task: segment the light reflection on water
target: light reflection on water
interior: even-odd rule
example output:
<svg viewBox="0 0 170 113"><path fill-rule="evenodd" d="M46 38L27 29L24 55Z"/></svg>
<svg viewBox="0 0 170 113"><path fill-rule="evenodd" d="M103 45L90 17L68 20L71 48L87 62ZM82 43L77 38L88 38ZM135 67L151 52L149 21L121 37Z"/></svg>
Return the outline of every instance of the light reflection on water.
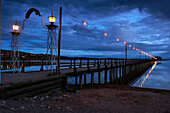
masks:
<svg viewBox="0 0 170 113"><path fill-rule="evenodd" d="M155 66L155 67L149 75L148 74L151 69L150 69L137 80L133 85L133 86L137 86L137 87L142 85L142 87L150 88L161 89L166 89L170 90L170 71L169 69L170 65L170 61L158 61L158 65ZM143 84L142 81L145 80L145 81ZM146 80L144 79L147 78Z"/></svg>
<svg viewBox="0 0 170 113"><path fill-rule="evenodd" d="M144 84L146 80L149 76L157 64L157 62L154 62L154 64L149 72L144 79L139 86L140 87L142 87L142 84Z"/></svg>

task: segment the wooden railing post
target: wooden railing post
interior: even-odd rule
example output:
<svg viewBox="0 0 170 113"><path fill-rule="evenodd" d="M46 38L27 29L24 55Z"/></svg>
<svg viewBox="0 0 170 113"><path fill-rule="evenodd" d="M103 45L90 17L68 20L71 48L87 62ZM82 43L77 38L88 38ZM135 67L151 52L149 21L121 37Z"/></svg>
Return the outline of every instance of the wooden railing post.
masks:
<svg viewBox="0 0 170 113"><path fill-rule="evenodd" d="M107 68L106 60L105 58L104 66L105 64L105 68Z"/></svg>
<svg viewBox="0 0 170 113"><path fill-rule="evenodd" d="M110 64L109 60L110 61L108 58L107 62L108 60L108 66Z"/></svg>
<svg viewBox="0 0 170 113"><path fill-rule="evenodd" d="M124 64L120 62L122 61L120 59L119 62L116 62L120 64L118 65L121 66Z"/></svg>
<svg viewBox="0 0 170 113"><path fill-rule="evenodd" d="M72 68L72 59L70 59L70 67L68 68Z"/></svg>
<svg viewBox="0 0 170 113"><path fill-rule="evenodd" d="M81 67L82 63L82 60L80 58L80 63L79 67Z"/></svg>
<svg viewBox="0 0 170 113"><path fill-rule="evenodd" d="M74 57L74 73L77 73L76 68L76 59Z"/></svg>
<svg viewBox="0 0 170 113"><path fill-rule="evenodd" d="M89 59L87 59L87 70L90 70L89 61Z"/></svg>
<svg viewBox="0 0 170 113"><path fill-rule="evenodd" d="M99 59L97 59L97 68L100 69Z"/></svg>

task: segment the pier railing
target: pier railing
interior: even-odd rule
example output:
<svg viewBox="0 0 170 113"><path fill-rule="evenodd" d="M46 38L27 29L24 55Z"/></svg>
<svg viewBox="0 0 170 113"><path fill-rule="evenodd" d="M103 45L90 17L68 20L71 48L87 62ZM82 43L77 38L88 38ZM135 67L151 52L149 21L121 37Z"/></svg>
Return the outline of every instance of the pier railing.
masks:
<svg viewBox="0 0 170 113"><path fill-rule="evenodd" d="M83 67L88 69L89 71L91 67L103 68L116 66L128 65L142 63L150 61L150 59L127 59L110 58L93 58L75 57L61 57L60 64L60 70L67 69L74 69L75 72L77 68L83 68ZM36 70L39 71L41 71L46 70L44 66L49 65L51 65L50 62L43 58L43 59L38 58L30 59L26 58L28 59L21 59L20 62L20 68L22 68L22 72L26 72L24 70L25 67L40 66L41 66L40 70ZM1 63L1 69L10 69L12 65L11 64L13 63L8 60L2 60ZM54 66L57 66L57 62L54 62Z"/></svg>

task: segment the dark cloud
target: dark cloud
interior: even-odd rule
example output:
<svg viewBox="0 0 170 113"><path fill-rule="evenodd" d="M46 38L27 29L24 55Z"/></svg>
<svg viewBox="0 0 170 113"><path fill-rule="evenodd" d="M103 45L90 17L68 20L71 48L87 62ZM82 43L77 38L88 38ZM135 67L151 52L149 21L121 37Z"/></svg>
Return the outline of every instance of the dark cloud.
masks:
<svg viewBox="0 0 170 113"><path fill-rule="evenodd" d="M112 54L109 56L113 56L112 52L115 52L115 56L116 58L119 51L119 54L124 54L124 47L123 43L116 43L114 39L118 38L122 41L126 41L136 47L142 49L146 52L153 52L156 56L156 51L163 52L162 54L168 57L170 53L168 49L169 45L170 38L169 27L170 23L169 22L170 16L169 14L170 10L169 6L170 2L169 0L108 0L88 0L84 1L80 0L51 0L47 1L43 0L3 0L2 3L2 48L10 48L11 34L12 29L11 25L14 24L16 19L18 20L18 24L22 27L22 22L28 9L33 7L38 9L44 17L44 23L48 24L47 18L51 13L53 7L54 15L58 17L58 8L59 6L63 6L63 15L62 38L62 49L69 54L73 54L67 51L77 51L86 52L90 54L95 55L95 53L101 53L101 55L108 55L109 51ZM46 48L47 33L47 29L44 29L41 24L40 18L34 14L32 14L30 19L26 21L24 33L20 37L20 46L22 50L34 52L34 48L44 51ZM137 15L136 12L131 14L131 10L139 10L139 14ZM81 21L87 21L87 26L82 25ZM68 11L72 14L78 17L78 19L65 12ZM107 31L108 35L107 37L104 37L104 33ZM130 13L131 18L128 17L127 13ZM137 20L135 20L136 15L137 16ZM139 20L138 17L142 17ZM58 18L56 23L58 24ZM36 52L39 50L35 50ZM94 54L91 53L94 52Z"/></svg>

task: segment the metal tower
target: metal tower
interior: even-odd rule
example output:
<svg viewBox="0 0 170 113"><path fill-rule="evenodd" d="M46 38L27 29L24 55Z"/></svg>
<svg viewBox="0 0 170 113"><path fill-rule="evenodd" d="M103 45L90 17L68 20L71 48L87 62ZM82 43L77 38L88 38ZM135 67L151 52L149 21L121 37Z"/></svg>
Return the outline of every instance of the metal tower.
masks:
<svg viewBox="0 0 170 113"><path fill-rule="evenodd" d="M59 26L53 25L53 23L49 24L51 25L47 25L48 30L47 45L47 49L46 56L47 54L46 58L47 62L46 60L46 67L48 71L48 64L52 65L50 67L51 72L49 73L53 74L54 72L54 64L58 65L57 64L56 55L54 53L58 54L57 53L57 43L56 32L56 28Z"/></svg>
<svg viewBox="0 0 170 113"><path fill-rule="evenodd" d="M13 73L16 73L14 72L19 71L18 68L19 70L20 64L20 58L18 49L19 47L19 41L18 41L20 33L18 32L11 32L12 36L12 40L11 44L12 52L11 56L12 60Z"/></svg>
<svg viewBox="0 0 170 113"><path fill-rule="evenodd" d="M19 42L18 38L19 40L19 35L21 35L24 29L25 21L26 19L23 20L23 25L21 29L19 30L21 31L18 31L20 26L17 25L17 20L15 24L15 25L12 26L12 27L14 31L12 33L11 31L12 37L11 46L12 50L10 62L10 65L13 65L9 67L12 67L13 71L13 73L17 72L21 72L19 71L20 65L20 57L18 49L19 49ZM12 64L11 62L12 59Z"/></svg>

